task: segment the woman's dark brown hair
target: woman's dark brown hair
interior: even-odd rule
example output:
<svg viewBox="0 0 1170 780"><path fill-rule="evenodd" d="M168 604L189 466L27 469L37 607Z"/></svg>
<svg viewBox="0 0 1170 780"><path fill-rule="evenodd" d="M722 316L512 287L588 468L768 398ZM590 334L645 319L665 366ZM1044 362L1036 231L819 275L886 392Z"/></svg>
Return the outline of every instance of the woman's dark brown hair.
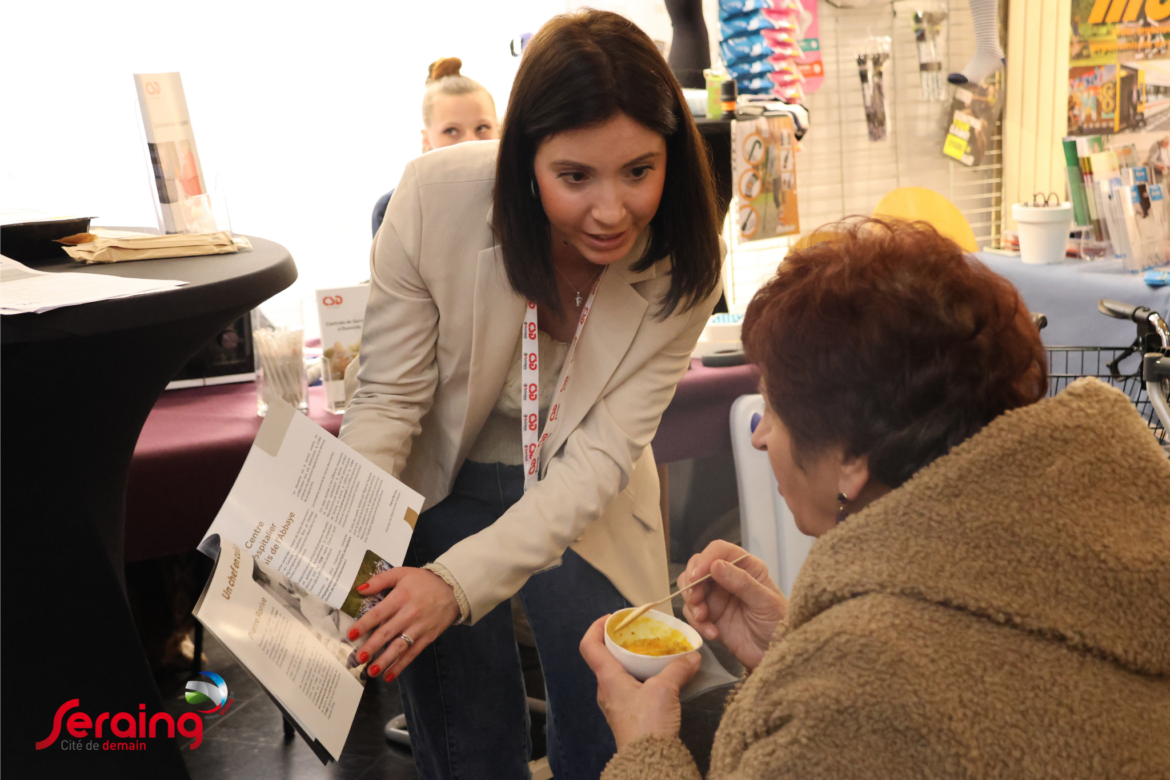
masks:
<svg viewBox="0 0 1170 780"><path fill-rule="evenodd" d="M640 272L667 255L672 259L671 284L658 315L666 317L681 304L686 309L708 296L719 281L718 225L712 177L706 149L672 72L648 36L626 18L610 12L589 10L553 18L528 43L514 82L500 141L492 220L511 285L520 294L557 312L561 310L552 262L550 226L534 188L534 158L541 141L557 133L600 125L622 113L666 138L667 158L663 196L651 224L651 238L643 255L633 267Z"/></svg>
<svg viewBox="0 0 1170 780"><path fill-rule="evenodd" d="M796 465L832 446L843 446L848 455L867 455L870 474L893 488L1007 411L1033 403L1047 394L1046 351L1016 289L925 222L861 219L821 228L833 237L787 256L775 275L751 300L743 323L743 340L749 359L760 367L769 403L790 432Z"/></svg>

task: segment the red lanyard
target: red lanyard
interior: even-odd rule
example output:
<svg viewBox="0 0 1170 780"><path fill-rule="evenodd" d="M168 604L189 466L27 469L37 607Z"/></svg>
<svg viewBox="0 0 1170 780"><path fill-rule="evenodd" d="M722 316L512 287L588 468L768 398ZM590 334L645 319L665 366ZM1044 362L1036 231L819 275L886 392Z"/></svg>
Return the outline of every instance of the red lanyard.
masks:
<svg viewBox="0 0 1170 780"><path fill-rule="evenodd" d="M538 343L537 305L531 301L527 302L522 333L521 366L521 418L525 473L525 492L539 479L540 453L544 443L549 437L552 423L557 420L561 396L569 384L576 347L592 307L593 301L606 269L600 273L581 312L575 334L569 348L561 374L561 380L553 396L544 432L538 437L540 379L540 363Z"/></svg>

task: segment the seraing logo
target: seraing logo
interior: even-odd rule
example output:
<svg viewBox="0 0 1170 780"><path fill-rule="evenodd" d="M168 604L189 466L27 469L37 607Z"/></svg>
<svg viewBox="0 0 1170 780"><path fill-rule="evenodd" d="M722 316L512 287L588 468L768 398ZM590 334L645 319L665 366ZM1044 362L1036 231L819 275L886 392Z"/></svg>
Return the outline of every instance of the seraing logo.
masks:
<svg viewBox="0 0 1170 780"><path fill-rule="evenodd" d="M68 733L73 739L62 739L59 746L63 750L145 750L147 746L145 739L158 737L174 739L176 728L181 735L193 739L189 750L194 750L202 744L203 722L199 715L191 712L184 713L176 720L167 712L154 713L148 719L144 704L140 704L137 715L127 712L103 712L92 718L84 712L74 712L65 717L69 710L80 707L80 699L72 699L62 704L55 713L52 730L46 738L36 743L36 750L44 750L58 740L62 730L62 721L66 720L65 726ZM133 742L115 742L110 740L110 736L125 740L138 740ZM88 744L79 741L90 738L90 730L94 732ZM162 734L158 733L162 724Z"/></svg>
<svg viewBox="0 0 1170 780"><path fill-rule="evenodd" d="M325 296L323 299L323 305L328 306L340 305L343 301L343 297L339 295L337 296Z"/></svg>
<svg viewBox="0 0 1170 780"><path fill-rule="evenodd" d="M147 95L154 96L158 96L161 92L161 88L158 82L155 82L146 82L144 89Z"/></svg>

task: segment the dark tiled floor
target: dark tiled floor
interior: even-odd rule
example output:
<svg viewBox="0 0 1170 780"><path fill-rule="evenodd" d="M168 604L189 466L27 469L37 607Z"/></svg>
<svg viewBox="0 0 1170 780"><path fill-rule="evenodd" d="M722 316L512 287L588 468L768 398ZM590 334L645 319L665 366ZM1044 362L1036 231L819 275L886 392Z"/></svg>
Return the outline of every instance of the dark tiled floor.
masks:
<svg viewBox="0 0 1170 780"><path fill-rule="evenodd" d="M339 780L412 780L417 777L410 750L388 744L383 735L383 727L390 718L402 712L397 685L368 684L340 761L324 766L299 735L285 741L282 714L215 638L208 635L205 640L206 668L223 676L235 701L225 717L205 724L203 744L195 750L188 750L190 739L182 742L182 751L193 780L276 780L304 780L333 777ZM191 710L182 697L187 676L176 676L160 681L164 701L174 716Z"/></svg>

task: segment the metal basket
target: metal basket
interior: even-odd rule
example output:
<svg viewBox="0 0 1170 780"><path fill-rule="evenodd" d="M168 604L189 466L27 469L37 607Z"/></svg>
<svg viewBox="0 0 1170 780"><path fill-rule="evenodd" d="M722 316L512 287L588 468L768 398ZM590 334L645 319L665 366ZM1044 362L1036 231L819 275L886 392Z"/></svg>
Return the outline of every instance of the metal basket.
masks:
<svg viewBox="0 0 1170 780"><path fill-rule="evenodd" d="M1141 375L1142 356L1136 352L1130 355L1117 365L1118 375L1114 375L1110 370L1109 363L1119 358L1127 349L1123 348L1089 347L1053 347L1047 349L1048 357L1049 383L1048 397L1054 396L1075 380L1087 376L1095 377L1118 388L1128 396L1161 444L1167 444L1167 433L1161 424L1149 399ZM1162 382L1162 388L1170 401L1170 383Z"/></svg>

